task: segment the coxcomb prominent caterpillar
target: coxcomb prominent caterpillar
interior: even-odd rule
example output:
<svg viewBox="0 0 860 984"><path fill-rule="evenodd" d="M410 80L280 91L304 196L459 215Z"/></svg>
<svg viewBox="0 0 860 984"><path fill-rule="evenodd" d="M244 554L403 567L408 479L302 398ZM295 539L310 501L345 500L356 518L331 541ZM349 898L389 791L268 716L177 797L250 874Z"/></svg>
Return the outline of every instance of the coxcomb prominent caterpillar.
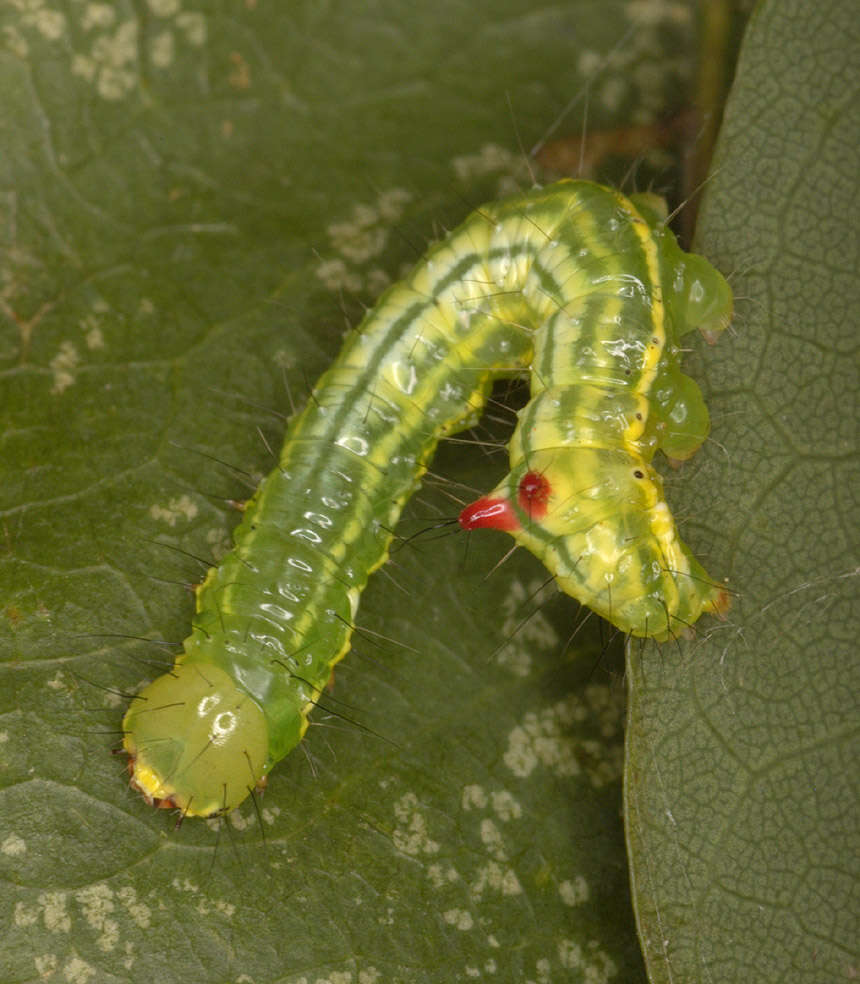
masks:
<svg viewBox="0 0 860 984"><path fill-rule="evenodd" d="M658 448L677 461L693 455L708 434L709 418L698 385L679 370L681 337L696 328L713 341L731 320L732 296L725 279L700 256L683 253L665 224L665 204L654 195L623 195L587 181L565 181L479 208L442 242L432 247L407 278L386 291L318 383L305 409L289 424L278 468L265 479L245 509L232 550L198 589L194 625L173 670L144 689L133 701L122 724L135 787L149 800L199 817L235 808L300 740L307 728L308 714L348 648L359 599L369 575L385 561L401 507L417 487L440 438L475 424L495 378L528 372L531 399L522 410L510 446L510 472L497 488L461 513L462 527L503 529L540 558L564 590L630 635L665 640L686 632L703 612L721 614L729 604L723 587L713 582L680 539L651 459Z"/></svg>

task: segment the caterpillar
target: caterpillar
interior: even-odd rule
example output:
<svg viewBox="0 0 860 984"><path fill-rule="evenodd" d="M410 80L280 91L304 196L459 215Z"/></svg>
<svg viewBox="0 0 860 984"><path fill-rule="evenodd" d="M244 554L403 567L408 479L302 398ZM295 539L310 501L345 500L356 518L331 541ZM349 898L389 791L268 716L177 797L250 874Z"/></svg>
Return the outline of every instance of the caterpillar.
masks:
<svg viewBox="0 0 860 984"><path fill-rule="evenodd" d="M688 459L708 436L709 417L700 389L679 367L681 337L696 327L713 342L731 321L732 295L727 282L703 257L683 252L666 224L666 204L654 194L625 195L589 181L567 180L481 207L425 255L409 276L386 291L315 386L305 409L289 423L279 464L247 503L230 552L197 589L192 631L172 669L134 697L121 726L133 785L152 804L203 817L227 813L263 784L272 767L301 741L320 693L348 648L361 593L370 574L386 560L397 516L420 482L439 439L475 424L496 378L529 372L530 394L510 443L510 471L499 485L460 513L461 527L503 529L542 560L562 589L631 635L664 641L687 632L703 612L723 614L729 599L682 543L651 460L658 447L672 460Z"/></svg>

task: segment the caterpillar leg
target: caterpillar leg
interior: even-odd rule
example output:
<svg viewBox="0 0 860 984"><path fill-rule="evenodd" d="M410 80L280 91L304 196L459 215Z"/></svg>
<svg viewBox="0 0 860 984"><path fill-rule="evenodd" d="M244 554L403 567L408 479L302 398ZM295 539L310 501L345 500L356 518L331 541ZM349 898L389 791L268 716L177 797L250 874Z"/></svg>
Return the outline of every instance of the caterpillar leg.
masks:
<svg viewBox="0 0 860 984"><path fill-rule="evenodd" d="M714 344L730 323L733 315L733 297L731 289L723 276L702 256L695 254L684 254L673 241L672 245L673 259L672 268L673 278L667 299L678 335L682 336L691 330L698 329L710 344Z"/></svg>
<svg viewBox="0 0 860 984"><path fill-rule="evenodd" d="M655 420L654 431L657 438L657 445L672 463L679 463L691 458L701 446L710 431L709 413L699 386L692 378L676 370L669 379L658 379L652 404Z"/></svg>

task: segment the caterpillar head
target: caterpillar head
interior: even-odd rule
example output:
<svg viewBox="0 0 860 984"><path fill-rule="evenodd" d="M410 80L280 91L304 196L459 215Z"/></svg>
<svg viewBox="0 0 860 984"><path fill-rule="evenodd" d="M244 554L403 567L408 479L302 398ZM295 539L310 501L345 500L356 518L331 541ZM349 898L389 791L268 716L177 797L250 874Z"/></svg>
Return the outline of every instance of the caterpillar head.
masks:
<svg viewBox="0 0 860 984"><path fill-rule="evenodd" d="M178 808L184 816L210 817L235 809L255 788L263 784L268 765L268 728L263 711L219 666L180 663L143 689L132 702L123 721L123 746L128 755L132 784L150 804L165 808Z"/></svg>

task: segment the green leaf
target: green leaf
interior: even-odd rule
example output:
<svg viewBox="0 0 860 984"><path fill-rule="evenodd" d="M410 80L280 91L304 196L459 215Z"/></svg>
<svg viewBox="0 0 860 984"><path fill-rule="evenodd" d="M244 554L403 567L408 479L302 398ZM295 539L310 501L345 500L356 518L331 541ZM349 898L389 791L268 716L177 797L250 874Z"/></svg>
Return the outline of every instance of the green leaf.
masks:
<svg viewBox="0 0 860 984"><path fill-rule="evenodd" d="M275 769L258 817L249 805L220 827L188 821L179 829L129 789L122 759L111 757L129 695L168 664L189 627L193 584L229 545L234 509L272 465L287 416L385 283L418 258L428 241L485 199L532 180L517 141L530 148L561 119L578 146L582 115L563 115L588 86L588 129L652 124L687 102L694 66L694 4L615 3L538 7L526 0L397 3L117 2L14 0L0 12L0 244L0 521L0 979L61 981L390 982L643 980L644 972L633 925L620 815L623 699L619 648L591 618L567 646L583 615L568 598L544 598L542 568L525 556L492 570L509 546L505 537L421 537L402 546L363 597L354 653L345 660L302 748ZM450 444L440 451L433 480L412 504L401 532L411 534L457 511L457 501L492 486L504 460L491 447ZM742 328L719 352L751 344Z"/></svg>
<svg viewBox="0 0 860 984"><path fill-rule="evenodd" d="M734 332L706 356L714 443L680 496L696 540L710 539L709 569L728 573L737 597L726 624L678 652L633 649L628 659L630 693L626 770L627 823L638 924L652 982L838 981L857 977L858 616L857 312L860 308L857 203L860 186L860 80L856 7L847 2L798 3L761 4L749 27L719 143L714 178L700 224L700 247L732 280L738 300Z"/></svg>

